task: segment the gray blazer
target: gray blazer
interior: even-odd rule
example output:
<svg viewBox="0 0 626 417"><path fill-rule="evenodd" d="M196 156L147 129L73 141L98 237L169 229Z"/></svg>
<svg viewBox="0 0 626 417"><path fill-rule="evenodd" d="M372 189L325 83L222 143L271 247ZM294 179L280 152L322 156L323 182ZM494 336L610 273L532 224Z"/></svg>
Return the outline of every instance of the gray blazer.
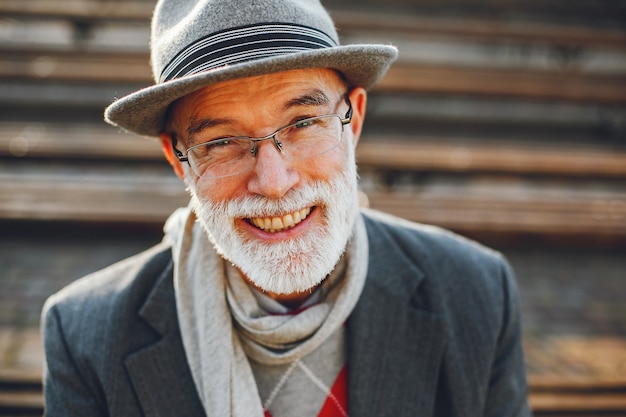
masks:
<svg viewBox="0 0 626 417"><path fill-rule="evenodd" d="M368 210L364 215L370 243L369 271L363 293L347 323L349 388L349 412L351 417L370 416L467 416L529 416L526 379L521 340L519 303L513 275L499 254L440 229L415 224ZM178 325L173 286L171 248L161 245L80 280L50 298L44 308L43 332L46 357L45 389L46 411L48 416L205 416L186 359Z"/></svg>

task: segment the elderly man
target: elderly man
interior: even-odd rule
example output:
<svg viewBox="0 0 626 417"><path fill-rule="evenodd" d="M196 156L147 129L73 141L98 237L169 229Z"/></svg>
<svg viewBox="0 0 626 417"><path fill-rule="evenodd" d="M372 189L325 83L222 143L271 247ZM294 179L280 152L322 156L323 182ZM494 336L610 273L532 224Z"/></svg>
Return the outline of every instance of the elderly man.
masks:
<svg viewBox="0 0 626 417"><path fill-rule="evenodd" d="M331 18L316 0L161 0L156 8L152 25L151 53L156 84L114 102L106 111L106 120L136 134L158 137L166 157L191 194L190 207L177 210L166 223L164 240L161 245L80 280L50 298L44 309L45 377L46 412L50 416L395 416L528 416L527 387L521 346L519 304L512 274L501 255L440 229L415 224L358 207L355 149L364 121L368 89L382 76L396 56L395 47L379 45L339 45Z"/></svg>

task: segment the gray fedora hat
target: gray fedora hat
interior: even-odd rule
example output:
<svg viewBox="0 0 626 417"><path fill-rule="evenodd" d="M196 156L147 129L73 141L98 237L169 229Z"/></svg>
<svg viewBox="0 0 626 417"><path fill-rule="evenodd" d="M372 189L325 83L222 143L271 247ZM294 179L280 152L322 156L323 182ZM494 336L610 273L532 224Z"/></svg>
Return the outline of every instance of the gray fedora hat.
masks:
<svg viewBox="0 0 626 417"><path fill-rule="evenodd" d="M296 69L319 68L333 68L343 73L350 84L368 89L380 79L397 56L396 47L386 45L340 45L333 21L318 0L160 0L156 5L151 28L151 63L155 84L114 101L105 111L105 120L111 124L140 135L157 137L163 129L168 107L176 100L194 91L209 85L229 80Z"/></svg>

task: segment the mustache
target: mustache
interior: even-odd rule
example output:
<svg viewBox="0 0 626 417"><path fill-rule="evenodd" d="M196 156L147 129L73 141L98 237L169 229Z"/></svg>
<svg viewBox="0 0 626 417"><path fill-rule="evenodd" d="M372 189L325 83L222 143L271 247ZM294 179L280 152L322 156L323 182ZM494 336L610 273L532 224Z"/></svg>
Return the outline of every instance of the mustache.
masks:
<svg viewBox="0 0 626 417"><path fill-rule="evenodd" d="M307 207L316 206L324 206L330 204L336 196L335 192L342 182L340 178L334 178L330 183L322 181L316 181L309 183L297 188L291 189L283 196L279 199L272 199L258 195L249 195L240 197L230 200L220 202L216 202L205 200L200 202L210 211L225 216L232 218L244 218L276 216L294 212ZM197 193L191 193L197 197Z"/></svg>

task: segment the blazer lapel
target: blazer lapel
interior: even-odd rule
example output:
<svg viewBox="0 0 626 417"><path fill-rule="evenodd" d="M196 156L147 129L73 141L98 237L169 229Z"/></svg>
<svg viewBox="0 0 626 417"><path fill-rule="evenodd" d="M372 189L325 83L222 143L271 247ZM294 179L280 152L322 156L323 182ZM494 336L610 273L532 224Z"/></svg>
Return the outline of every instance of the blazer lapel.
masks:
<svg viewBox="0 0 626 417"><path fill-rule="evenodd" d="M370 238L370 260L367 279L362 295L348 322L349 407L351 416L399 416L432 415L435 399L440 365L445 344L446 324L442 318L431 311L426 300L422 301L418 291L425 275L414 262L403 255L403 251L382 234L372 230L372 224L365 218L369 236L377 236L376 240Z"/></svg>
<svg viewBox="0 0 626 417"><path fill-rule="evenodd" d="M159 333L162 337L156 342L128 355L125 360L125 364L141 406L146 417L167 416L205 416L204 411L196 390L188 365L178 325L172 277L172 264L165 270L138 314Z"/></svg>

